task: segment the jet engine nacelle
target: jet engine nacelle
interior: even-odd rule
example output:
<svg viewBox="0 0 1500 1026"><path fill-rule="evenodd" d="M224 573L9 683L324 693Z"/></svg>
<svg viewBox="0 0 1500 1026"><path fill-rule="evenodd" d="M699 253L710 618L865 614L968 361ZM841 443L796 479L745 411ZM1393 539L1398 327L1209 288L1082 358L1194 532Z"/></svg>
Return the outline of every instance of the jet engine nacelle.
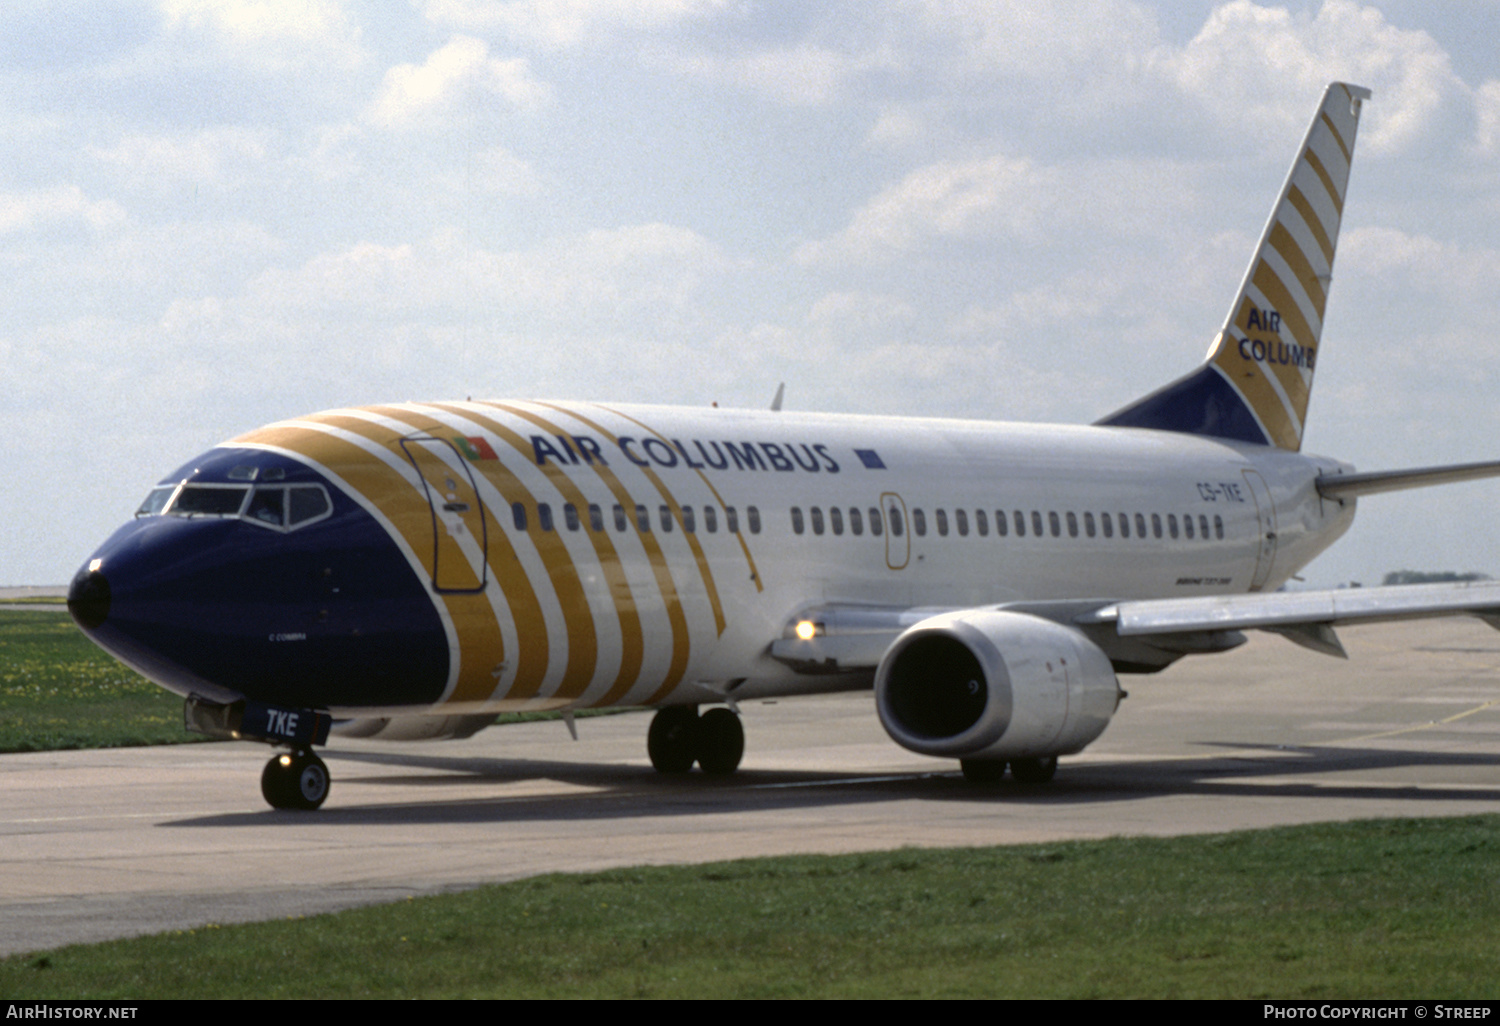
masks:
<svg viewBox="0 0 1500 1026"><path fill-rule="evenodd" d="M874 686L880 720L891 737L903 747L926 755L967 759L1006 759L1043 757L1078 752L1102 733L1123 695L1108 657L1076 629L1026 614L994 610L971 610L939 615L917 623L899 635L878 664Z"/></svg>

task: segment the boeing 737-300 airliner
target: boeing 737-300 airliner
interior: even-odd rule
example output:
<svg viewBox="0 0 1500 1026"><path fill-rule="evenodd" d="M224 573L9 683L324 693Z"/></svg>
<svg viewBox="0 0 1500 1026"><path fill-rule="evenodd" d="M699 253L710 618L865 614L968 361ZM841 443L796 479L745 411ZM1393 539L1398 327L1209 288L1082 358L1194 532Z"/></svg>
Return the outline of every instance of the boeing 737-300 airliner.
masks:
<svg viewBox="0 0 1500 1026"><path fill-rule="evenodd" d="M917 752L957 759L970 779L1041 782L1103 732L1122 698L1117 672L1151 673L1188 654L1229 650L1253 627L1340 656L1339 624L1467 613L1500 627L1500 585L1432 586L1290 593L1275 590L1350 527L1358 495L1500 474L1500 462L1370 474L1300 450L1364 89L1335 82L1324 94L1223 325L1201 367L1088 427L541 401L403 403L328 411L265 426L213 448L160 480L135 515L93 554L71 584L68 607L87 636L127 665L183 697L191 729L282 746L261 777L264 796L276 808L318 808L330 790L327 766L312 751L334 734L395 740L468 737L508 710L657 706L646 744L661 772L732 773L744 750L737 700L873 686L878 717L895 742Z"/></svg>

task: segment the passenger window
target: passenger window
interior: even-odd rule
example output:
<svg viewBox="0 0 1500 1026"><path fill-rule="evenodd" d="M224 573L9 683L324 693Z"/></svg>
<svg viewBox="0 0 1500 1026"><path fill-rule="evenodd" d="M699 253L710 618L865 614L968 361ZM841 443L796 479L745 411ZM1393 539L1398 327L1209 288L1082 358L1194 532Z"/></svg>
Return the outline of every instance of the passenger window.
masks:
<svg viewBox="0 0 1500 1026"><path fill-rule="evenodd" d="M1022 511L1017 510L1014 513L1015 532L1017 537L1026 537L1026 520Z"/></svg>
<svg viewBox="0 0 1500 1026"><path fill-rule="evenodd" d="M873 536L881 536L883 529L883 520L879 509L873 507L869 509L870 531Z"/></svg>
<svg viewBox="0 0 1500 1026"><path fill-rule="evenodd" d="M1159 514L1153 513L1151 519L1154 538L1159 539L1163 538L1163 531L1161 518Z"/></svg>
<svg viewBox="0 0 1500 1026"><path fill-rule="evenodd" d="M695 533L696 527L693 507L684 505L681 509L681 515L683 524L683 528L686 533Z"/></svg>
<svg viewBox="0 0 1500 1026"><path fill-rule="evenodd" d="M1195 537L1193 518L1191 515L1185 515L1183 519L1183 524L1185 537L1190 540Z"/></svg>
<svg viewBox="0 0 1500 1026"><path fill-rule="evenodd" d="M1045 534L1043 525L1042 516L1039 511L1032 511L1031 516L1032 522L1033 534L1038 537L1042 537Z"/></svg>
<svg viewBox="0 0 1500 1026"><path fill-rule="evenodd" d="M1136 512L1135 517L1136 537L1144 540L1147 536L1147 529L1144 515ZM1160 536L1159 525L1158 526L1158 537Z"/></svg>
<svg viewBox="0 0 1500 1026"><path fill-rule="evenodd" d="M331 504L323 488L318 486L301 486L288 489L289 506L288 527L293 527L322 517L331 511Z"/></svg>
<svg viewBox="0 0 1500 1026"><path fill-rule="evenodd" d="M1093 512L1085 512L1084 517L1084 523L1085 533L1087 537L1092 538L1096 537L1096 527Z"/></svg>
<svg viewBox="0 0 1500 1026"><path fill-rule="evenodd" d="M1179 535L1178 522L1175 514L1168 514L1167 519L1169 534L1172 539L1176 539Z"/></svg>
<svg viewBox="0 0 1500 1026"><path fill-rule="evenodd" d="M747 519L750 533L758 535L761 531L761 519L757 506L749 506L747 509Z"/></svg>
<svg viewBox="0 0 1500 1026"><path fill-rule="evenodd" d="M969 527L967 513L964 509L959 509L955 511L955 524L957 532L960 536L967 536L969 532Z"/></svg>
<svg viewBox="0 0 1500 1026"><path fill-rule="evenodd" d="M856 536L863 535L863 518L860 510L856 507L849 508L849 521L851 533Z"/></svg>
<svg viewBox="0 0 1500 1026"><path fill-rule="evenodd" d="M1008 532L1009 522L1006 513L1002 510L995 511L995 525L997 537L1008 537Z"/></svg>
<svg viewBox="0 0 1500 1026"><path fill-rule="evenodd" d="M737 512L735 507L726 507L725 511L726 521L726 530L728 533L735 534L739 533L739 529Z"/></svg>
<svg viewBox="0 0 1500 1026"><path fill-rule="evenodd" d="M1224 540L1224 528L1222 518L1217 513L1214 517L1214 524L1215 538L1218 540Z"/></svg>
<svg viewBox="0 0 1500 1026"><path fill-rule="evenodd" d="M887 514L891 536L899 537L903 535L904 527L903 520L899 508L893 504L887 512Z"/></svg>
<svg viewBox="0 0 1500 1026"><path fill-rule="evenodd" d="M841 510L837 507L831 507L828 513L831 531L836 536L841 536L844 532L843 515Z"/></svg>
<svg viewBox="0 0 1500 1026"><path fill-rule="evenodd" d="M577 509L575 505L571 503L564 504L564 517L566 526L569 531L579 531L581 524Z"/></svg>
<svg viewBox="0 0 1500 1026"><path fill-rule="evenodd" d="M988 536L989 531L987 513L981 509L975 511L975 517L977 532L982 537Z"/></svg>
<svg viewBox="0 0 1500 1026"><path fill-rule="evenodd" d="M550 532L554 530L554 525L552 512L548 503L539 503L537 507L539 525L542 531L546 532Z"/></svg>
<svg viewBox="0 0 1500 1026"><path fill-rule="evenodd" d="M913 526L913 530L916 536L923 537L926 535L926 520L924 510L915 507L911 512Z"/></svg>
<svg viewBox="0 0 1500 1026"><path fill-rule="evenodd" d="M245 515L256 522L282 528L284 522L284 488L256 488Z"/></svg>
<svg viewBox="0 0 1500 1026"><path fill-rule="evenodd" d="M672 511L668 505L663 504L659 506L659 520L662 533L670 533L672 530L673 520Z"/></svg>
<svg viewBox="0 0 1500 1026"><path fill-rule="evenodd" d="M526 509L524 504L520 502L516 502L511 505L513 518L513 522L515 530L523 532L528 530Z"/></svg>
<svg viewBox="0 0 1500 1026"><path fill-rule="evenodd" d="M1108 539L1113 537L1113 524L1111 515L1106 512L1100 514L1103 536Z"/></svg>
<svg viewBox="0 0 1500 1026"><path fill-rule="evenodd" d="M590 528L593 532L600 533L605 530L603 516L601 507L596 504L589 504L588 509Z"/></svg>
<svg viewBox="0 0 1500 1026"><path fill-rule="evenodd" d="M824 532L824 522L823 513L821 507L815 506L810 509L811 520L813 531L815 535L822 535Z"/></svg>
<svg viewBox="0 0 1500 1026"><path fill-rule="evenodd" d="M1202 540L1208 540L1210 536L1207 516L1200 514L1198 518L1199 526L1199 535Z"/></svg>
<svg viewBox="0 0 1500 1026"><path fill-rule="evenodd" d="M638 530L642 533L650 533L651 526L648 508L643 504L636 504L635 509L635 517Z"/></svg>
<svg viewBox="0 0 1500 1026"><path fill-rule="evenodd" d="M628 520L626 512L622 504L613 504L612 511L614 523L616 531L622 533L626 531L628 527Z"/></svg>
<svg viewBox="0 0 1500 1026"><path fill-rule="evenodd" d="M703 518L705 529L708 533L717 533L717 512L715 508L711 506L705 506L703 509Z"/></svg>
<svg viewBox="0 0 1500 1026"><path fill-rule="evenodd" d="M1048 518L1052 537L1056 538L1061 536L1061 530L1060 519L1058 515L1055 511L1049 511Z"/></svg>
<svg viewBox="0 0 1500 1026"><path fill-rule="evenodd" d="M1076 514L1072 511L1066 512L1066 519L1069 537L1074 538L1078 538L1078 520Z"/></svg>
<svg viewBox="0 0 1500 1026"><path fill-rule="evenodd" d="M790 512L792 525L794 533L800 535L805 532L805 527L803 515L801 508L794 506Z"/></svg>
<svg viewBox="0 0 1500 1026"><path fill-rule="evenodd" d="M946 511L942 509L938 509L935 514L936 518L938 534L945 537L948 535L949 527Z"/></svg>

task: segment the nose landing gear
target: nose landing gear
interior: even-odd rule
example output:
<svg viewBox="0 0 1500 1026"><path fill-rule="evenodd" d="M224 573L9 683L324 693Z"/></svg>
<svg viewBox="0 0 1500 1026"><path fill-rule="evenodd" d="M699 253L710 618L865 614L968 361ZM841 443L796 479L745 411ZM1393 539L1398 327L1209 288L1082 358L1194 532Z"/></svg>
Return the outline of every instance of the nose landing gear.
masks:
<svg viewBox="0 0 1500 1026"><path fill-rule="evenodd" d="M296 749L290 752L278 754L267 763L261 776L261 787L264 798L273 808L291 810L313 810L322 805L330 790L330 776L327 766L317 755L307 750Z"/></svg>

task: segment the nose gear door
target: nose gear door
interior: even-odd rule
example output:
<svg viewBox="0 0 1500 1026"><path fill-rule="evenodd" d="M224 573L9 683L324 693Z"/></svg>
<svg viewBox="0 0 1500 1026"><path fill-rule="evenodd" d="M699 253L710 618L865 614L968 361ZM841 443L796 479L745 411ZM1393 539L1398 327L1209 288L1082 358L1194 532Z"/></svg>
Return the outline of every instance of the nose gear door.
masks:
<svg viewBox="0 0 1500 1026"><path fill-rule="evenodd" d="M420 476L431 508L433 537L432 581L435 591L450 593L471 593L483 591L487 583L487 529L483 506L468 462L449 441L432 436L418 435L399 440L403 451Z"/></svg>

